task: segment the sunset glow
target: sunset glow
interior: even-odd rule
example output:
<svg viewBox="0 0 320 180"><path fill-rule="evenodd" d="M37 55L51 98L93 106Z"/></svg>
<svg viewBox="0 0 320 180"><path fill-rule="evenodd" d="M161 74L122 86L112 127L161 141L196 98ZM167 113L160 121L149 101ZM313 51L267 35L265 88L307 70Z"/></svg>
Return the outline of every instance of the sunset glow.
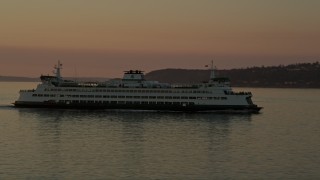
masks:
<svg viewBox="0 0 320 180"><path fill-rule="evenodd" d="M125 69L141 69L147 71L164 68L182 68L197 69L201 68L213 58L218 68L231 68L266 65L275 65L302 62L312 62L320 60L320 25L319 21L320 13L320 1L315 0L303 1L294 1L290 0L272 1L243 0L239 1L179 0L164 0L158 1L142 0L132 1L126 0L122 1L114 0L103 1L97 0L90 1L80 0L52 1L32 0L28 1L18 0L3 0L0 4L0 20L1 24L0 35L0 75L37 76L42 73L51 72L51 67L59 59L65 64L64 75L73 76L76 68L80 76L96 76L119 77Z"/></svg>

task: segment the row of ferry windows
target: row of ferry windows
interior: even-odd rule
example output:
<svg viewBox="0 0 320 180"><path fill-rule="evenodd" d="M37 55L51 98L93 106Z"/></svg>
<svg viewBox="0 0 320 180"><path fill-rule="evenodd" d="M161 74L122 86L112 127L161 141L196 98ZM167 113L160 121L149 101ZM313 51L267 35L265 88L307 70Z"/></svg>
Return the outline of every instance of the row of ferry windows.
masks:
<svg viewBox="0 0 320 180"><path fill-rule="evenodd" d="M59 91L76 92L115 92L132 93L211 93L210 91L192 90L173 90L175 91L169 90L142 90L124 89L59 89L54 88L50 89L45 89L45 91Z"/></svg>
<svg viewBox="0 0 320 180"><path fill-rule="evenodd" d="M68 103L66 102L76 103L92 103L109 104L157 104L175 105L194 105L194 102L159 102L149 101L151 102L145 101L91 101L79 100L81 101L75 100L70 101L66 100L61 100L58 102L63 103Z"/></svg>
<svg viewBox="0 0 320 180"><path fill-rule="evenodd" d="M223 100L227 100L227 97L200 97L176 96L120 96L110 95L112 96L106 95L67 95L58 95L58 97L64 98L62 97L73 98L118 98L137 99L206 99ZM33 94L34 97L56 97L56 95L54 94Z"/></svg>

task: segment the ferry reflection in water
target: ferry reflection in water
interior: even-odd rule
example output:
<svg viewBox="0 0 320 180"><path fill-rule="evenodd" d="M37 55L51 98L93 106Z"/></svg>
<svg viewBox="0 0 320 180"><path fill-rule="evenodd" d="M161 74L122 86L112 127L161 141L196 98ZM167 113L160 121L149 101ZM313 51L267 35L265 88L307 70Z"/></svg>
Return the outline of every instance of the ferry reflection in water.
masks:
<svg viewBox="0 0 320 180"><path fill-rule="evenodd" d="M228 161L228 155L217 154L217 149L223 153L227 149L231 140L230 136L234 126L242 125L250 128L250 120L252 115L247 114L239 115L203 113L162 113L131 111L111 111L99 110L93 111L46 109L19 109L20 121L26 121L33 132L33 136L28 141L36 146L38 155L34 156L26 161L30 165L35 166L44 166L48 172L62 172L58 178L65 178L67 174L73 177L89 177L93 174L102 174L98 177L131 177L140 178L141 172L147 177L175 177L174 174L181 176L181 172L187 172L198 178L200 173L208 173L220 163L214 159L222 159L218 156L225 156L224 161ZM76 167L77 171L73 171Z"/></svg>

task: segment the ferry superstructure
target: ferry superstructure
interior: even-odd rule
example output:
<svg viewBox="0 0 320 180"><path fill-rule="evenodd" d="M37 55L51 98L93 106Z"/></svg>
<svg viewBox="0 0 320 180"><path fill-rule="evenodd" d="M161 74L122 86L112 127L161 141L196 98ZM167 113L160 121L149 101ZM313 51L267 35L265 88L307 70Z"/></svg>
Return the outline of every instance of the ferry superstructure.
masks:
<svg viewBox="0 0 320 180"><path fill-rule="evenodd" d="M17 107L56 108L96 109L122 109L145 110L168 111L183 111L187 112L204 111L225 111L258 113L261 108L254 104L251 99L252 97L252 92L234 92L230 86L230 82L228 78L221 78L215 77L213 65L212 65L210 78L209 82L184 86L176 86L165 83L161 83L157 81L149 81L145 79L142 71L136 70L125 71L124 75L122 79L111 80L104 82L78 82L63 79L61 75L62 64L59 62L55 67L54 76L40 76L41 82L35 89L29 90L20 90L20 97L13 103Z"/></svg>

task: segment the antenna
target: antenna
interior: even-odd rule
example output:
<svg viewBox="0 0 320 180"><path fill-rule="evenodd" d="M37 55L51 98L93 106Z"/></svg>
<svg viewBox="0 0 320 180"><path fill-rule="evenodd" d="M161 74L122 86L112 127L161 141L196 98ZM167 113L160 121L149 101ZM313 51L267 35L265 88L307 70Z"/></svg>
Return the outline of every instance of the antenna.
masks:
<svg viewBox="0 0 320 180"><path fill-rule="evenodd" d="M56 76L58 83L60 83L62 78L61 79L61 75L62 63L61 65L60 60L58 60L58 64L54 66L54 69L57 71L54 71L54 73Z"/></svg>
<svg viewBox="0 0 320 180"><path fill-rule="evenodd" d="M215 68L213 64L213 59L211 62L211 71L210 78L212 81L215 77L215 71L214 73L215 69Z"/></svg>

